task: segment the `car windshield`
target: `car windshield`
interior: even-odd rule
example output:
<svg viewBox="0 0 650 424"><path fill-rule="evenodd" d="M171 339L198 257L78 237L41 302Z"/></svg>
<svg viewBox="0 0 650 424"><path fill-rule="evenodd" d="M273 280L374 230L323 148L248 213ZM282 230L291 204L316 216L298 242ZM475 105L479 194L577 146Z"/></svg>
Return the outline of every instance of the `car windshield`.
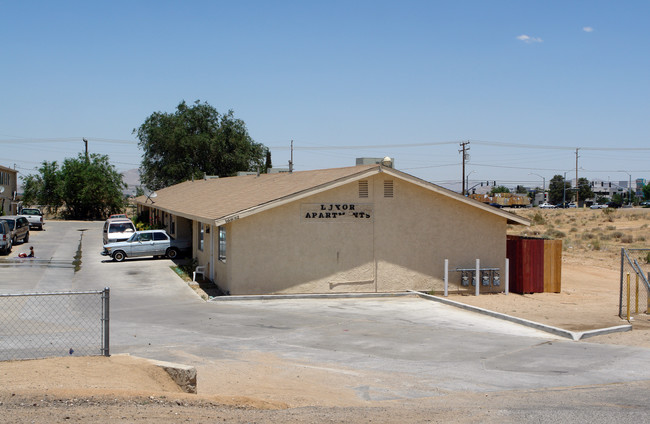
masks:
<svg viewBox="0 0 650 424"><path fill-rule="evenodd" d="M37 209L23 209L22 212L22 214L31 215L40 215L40 211Z"/></svg>
<svg viewBox="0 0 650 424"><path fill-rule="evenodd" d="M116 233L131 232L133 231L133 227L128 223L124 223L122 224L114 224L109 226L109 233Z"/></svg>

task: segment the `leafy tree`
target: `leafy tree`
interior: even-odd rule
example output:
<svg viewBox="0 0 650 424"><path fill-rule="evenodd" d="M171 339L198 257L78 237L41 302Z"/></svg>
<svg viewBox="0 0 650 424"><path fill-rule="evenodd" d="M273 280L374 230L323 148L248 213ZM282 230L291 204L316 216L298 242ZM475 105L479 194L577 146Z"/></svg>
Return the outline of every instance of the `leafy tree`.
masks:
<svg viewBox="0 0 650 424"><path fill-rule="evenodd" d="M231 176L240 171L251 171L264 168L267 149L262 144L254 142L248 133L244 121L235 118L232 109L223 115L206 102L197 101L189 107L184 101L180 103L174 113L155 112L137 129L132 130L139 139L139 146L144 151L140 169L142 183L151 191L194 178L201 178L205 175Z"/></svg>
<svg viewBox="0 0 650 424"><path fill-rule="evenodd" d="M568 201L571 197L570 192L570 183L566 182L562 175L555 175L550 181L549 187L548 194L549 203L553 204L557 204L562 202L566 191L566 198Z"/></svg>
<svg viewBox="0 0 650 424"><path fill-rule="evenodd" d="M62 193L62 187L59 167L56 161L50 162L44 161L38 170L39 174L31 174L23 178L23 202L28 205L33 204L42 205L48 208L48 212L57 212L58 208L63 204Z"/></svg>
<svg viewBox="0 0 650 424"><path fill-rule="evenodd" d="M650 200L650 184L647 184L642 187L643 196L646 201Z"/></svg>
<svg viewBox="0 0 650 424"><path fill-rule="evenodd" d="M594 195L589 180L586 178L579 178L578 181L578 192L579 198L583 201L592 198Z"/></svg>
<svg viewBox="0 0 650 424"><path fill-rule="evenodd" d="M528 191L525 187L521 185L517 185L515 191L518 194L528 194Z"/></svg>
<svg viewBox="0 0 650 424"><path fill-rule="evenodd" d="M499 193L510 193L510 191L507 187L503 186L497 186L492 188L490 193L492 194Z"/></svg>
<svg viewBox="0 0 650 424"><path fill-rule="evenodd" d="M65 206L65 216L74 219L103 219L109 214L123 211L125 202L121 190L127 186L123 183L122 177L108 161L108 156L93 154L87 159L82 153L76 159L66 158L60 170L57 162L43 162L38 175L29 175L23 178L24 193L23 201L28 204L34 203L47 206L54 209Z"/></svg>
<svg viewBox="0 0 650 424"><path fill-rule="evenodd" d="M88 160L82 153L76 159L66 158L61 170L62 195L66 208L66 216L73 219L101 219L111 214L120 212L124 209L125 201L122 191L126 186L121 175L109 162L108 155L91 154Z"/></svg>
<svg viewBox="0 0 650 424"><path fill-rule="evenodd" d="M612 196L611 202L617 207L621 207L623 205L624 201L623 196L619 193L614 193Z"/></svg>

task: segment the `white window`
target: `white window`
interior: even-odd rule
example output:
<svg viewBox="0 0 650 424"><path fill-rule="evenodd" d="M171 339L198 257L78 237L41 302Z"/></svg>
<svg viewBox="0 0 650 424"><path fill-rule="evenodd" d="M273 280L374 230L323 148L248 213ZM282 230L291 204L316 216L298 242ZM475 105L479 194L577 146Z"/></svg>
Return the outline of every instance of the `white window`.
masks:
<svg viewBox="0 0 650 424"><path fill-rule="evenodd" d="M218 229L219 236L219 240L218 255L220 261L226 261L226 231L225 227L221 226Z"/></svg>
<svg viewBox="0 0 650 424"><path fill-rule="evenodd" d="M198 242L198 249L201 251L205 250L204 249L204 239L205 227L203 223L199 223Z"/></svg>

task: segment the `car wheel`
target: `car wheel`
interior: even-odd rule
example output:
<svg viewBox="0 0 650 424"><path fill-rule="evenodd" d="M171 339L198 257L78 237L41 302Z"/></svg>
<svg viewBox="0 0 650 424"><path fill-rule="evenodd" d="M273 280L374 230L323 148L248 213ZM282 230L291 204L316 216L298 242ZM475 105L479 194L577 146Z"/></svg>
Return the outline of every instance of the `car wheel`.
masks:
<svg viewBox="0 0 650 424"><path fill-rule="evenodd" d="M43 225L41 225L38 227L39 231L42 231L43 229Z"/></svg>
<svg viewBox="0 0 650 424"><path fill-rule="evenodd" d="M23 239L23 242L26 243L29 241L29 232L27 232Z"/></svg>
<svg viewBox="0 0 650 424"><path fill-rule="evenodd" d="M15 245L17 242L17 238L15 235L12 239L12 245Z"/></svg>
<svg viewBox="0 0 650 424"><path fill-rule="evenodd" d="M178 257L178 250L175 248L168 248L166 252L166 256L170 259L174 259Z"/></svg>
<svg viewBox="0 0 650 424"><path fill-rule="evenodd" d="M125 253L122 251L117 251L113 253L113 260L119 262L123 261L126 257Z"/></svg>

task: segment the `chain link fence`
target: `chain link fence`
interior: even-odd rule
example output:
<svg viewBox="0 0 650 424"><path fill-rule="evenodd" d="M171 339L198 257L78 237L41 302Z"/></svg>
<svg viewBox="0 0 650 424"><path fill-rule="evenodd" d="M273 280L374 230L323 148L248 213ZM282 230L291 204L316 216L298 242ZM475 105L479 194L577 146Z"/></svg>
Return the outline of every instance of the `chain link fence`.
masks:
<svg viewBox="0 0 650 424"><path fill-rule="evenodd" d="M110 288L99 291L46 293L0 294L0 360L32 359L73 355L78 356L87 356L98 355L109 356L109 314Z"/></svg>
<svg viewBox="0 0 650 424"><path fill-rule="evenodd" d="M650 249L628 249L622 248L621 254L620 295L619 302L619 316L624 319L640 313L648 314L650 305L650 285L649 281L650 273L650 265L648 261L650 258Z"/></svg>

